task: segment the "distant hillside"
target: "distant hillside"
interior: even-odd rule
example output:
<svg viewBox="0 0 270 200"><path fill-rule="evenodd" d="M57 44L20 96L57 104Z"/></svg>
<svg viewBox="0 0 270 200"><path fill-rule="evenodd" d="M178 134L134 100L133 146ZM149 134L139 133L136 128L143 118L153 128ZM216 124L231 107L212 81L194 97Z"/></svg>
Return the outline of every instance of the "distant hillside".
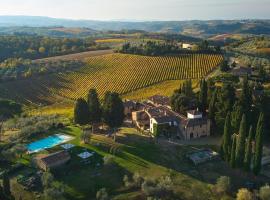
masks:
<svg viewBox="0 0 270 200"><path fill-rule="evenodd" d="M42 36L61 37L69 37L67 38L74 37L86 37L94 35L99 34L99 32L89 28L85 28L75 27L76 28L68 27L66 28L62 26L44 27L36 27L18 26L14 26L10 27L9 26L5 27L0 28L0 35L38 35Z"/></svg>
<svg viewBox="0 0 270 200"><path fill-rule="evenodd" d="M184 33L189 35L198 36L205 36L219 34L233 33L256 34L270 34L270 20L222 20L200 21L163 21L141 22L131 22L109 21L80 20L74 20L60 19L45 17L17 16L0 16L0 26L5 27L19 26L42 27L54 26L75 27L81 27L90 28L96 30L142 30L152 32L165 32Z"/></svg>

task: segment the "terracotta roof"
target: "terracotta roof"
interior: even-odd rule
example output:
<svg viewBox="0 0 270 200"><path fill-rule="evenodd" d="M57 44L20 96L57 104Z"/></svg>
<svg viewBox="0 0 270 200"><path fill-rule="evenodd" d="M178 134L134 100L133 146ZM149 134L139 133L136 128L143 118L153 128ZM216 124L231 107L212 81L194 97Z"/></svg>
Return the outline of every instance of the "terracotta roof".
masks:
<svg viewBox="0 0 270 200"><path fill-rule="evenodd" d="M178 121L178 119L176 117L172 116L163 116L159 117L154 117L154 118L157 122L158 123L165 123Z"/></svg>
<svg viewBox="0 0 270 200"><path fill-rule="evenodd" d="M124 101L123 104L125 107L133 107L137 105L135 101L127 100L128 101Z"/></svg>
<svg viewBox="0 0 270 200"><path fill-rule="evenodd" d="M41 161L45 163L48 167L49 166L60 160L62 160L69 159L70 157L69 153L66 151L61 151L51 154L48 155L42 158L41 157Z"/></svg>
<svg viewBox="0 0 270 200"><path fill-rule="evenodd" d="M170 105L170 98L165 96L157 95L155 95L149 98L149 100L155 104L164 105Z"/></svg>

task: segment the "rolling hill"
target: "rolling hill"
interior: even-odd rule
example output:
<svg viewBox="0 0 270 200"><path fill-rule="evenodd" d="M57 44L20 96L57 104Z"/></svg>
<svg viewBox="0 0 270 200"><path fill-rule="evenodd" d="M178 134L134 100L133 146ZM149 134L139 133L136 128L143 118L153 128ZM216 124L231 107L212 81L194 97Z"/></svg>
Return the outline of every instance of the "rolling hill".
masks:
<svg viewBox="0 0 270 200"><path fill-rule="evenodd" d="M159 83L170 80L199 79L204 77L218 65L219 65L223 58L221 55L195 54L174 56L156 57L152 57L123 54L107 54L99 56L89 57L87 61L87 65L71 73L62 73L35 77L23 80L13 81L0 84L0 97L5 98L13 99L26 104L52 104L66 99L73 100L85 96L90 88L96 88L102 97L106 91L113 91L124 94Z"/></svg>
<svg viewBox="0 0 270 200"><path fill-rule="evenodd" d="M33 27L76 27L83 28L81 27L91 28L88 30L84 30L87 32L94 33L96 32L92 30L104 31L105 30L112 30L116 31L123 30L141 30L151 32L165 32L184 33L190 36L205 36L209 35L222 34L233 33L256 34L270 34L270 20L216 20L202 21L198 20L186 21L142 21L138 22L120 21L106 21L84 20L73 20L53 18L46 17L28 16L0 16L0 27L10 27L15 26L20 27L24 26ZM62 30L54 30L59 34Z"/></svg>

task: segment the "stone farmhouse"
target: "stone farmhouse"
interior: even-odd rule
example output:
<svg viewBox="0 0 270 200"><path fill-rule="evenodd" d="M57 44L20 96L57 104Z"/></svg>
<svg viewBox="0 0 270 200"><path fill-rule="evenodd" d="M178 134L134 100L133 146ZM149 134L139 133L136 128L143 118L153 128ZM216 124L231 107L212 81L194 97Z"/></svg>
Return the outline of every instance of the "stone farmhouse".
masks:
<svg viewBox="0 0 270 200"><path fill-rule="evenodd" d="M130 109L130 113L126 113L127 116L131 116L132 121L135 126L141 130L148 132L152 135L156 136L177 137L185 140L189 140L195 138L205 137L210 135L210 120L199 111L195 110L188 111L186 116L175 112L171 108L169 102L169 98L157 95L155 95L148 100L140 103L136 102L134 108Z"/></svg>

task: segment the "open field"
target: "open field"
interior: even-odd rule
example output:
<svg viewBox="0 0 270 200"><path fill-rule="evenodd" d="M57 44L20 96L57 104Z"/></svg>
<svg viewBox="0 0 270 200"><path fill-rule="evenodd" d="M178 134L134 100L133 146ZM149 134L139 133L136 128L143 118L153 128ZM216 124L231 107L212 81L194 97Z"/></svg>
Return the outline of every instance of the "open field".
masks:
<svg viewBox="0 0 270 200"><path fill-rule="evenodd" d="M116 142L111 138L98 134L94 134L91 138L91 144L83 144L80 139L81 128L70 126L60 130L50 131L47 135L58 133L59 132L73 136L75 139L70 142L76 146L70 152L72 159L69 164L58 169L55 174L56 180L64 184L67 199L77 199L79 200L94 199L96 192L102 187L106 187L112 200L124 200L128 199L133 200L139 199L144 200L146 198L140 189L129 189L125 188L122 181L124 175L131 175L137 172L144 178L158 179L163 176L170 176L174 185L173 190L179 199L193 200L196 199L216 199L211 191L211 187L220 176L227 176L231 177L233 190L234 191L243 186L246 181L251 181L259 182L264 179L260 176L256 178L248 174L239 173L239 171L231 169L227 164L222 161L218 160L195 166L186 158L185 154L198 148L209 148L218 149L218 146L192 145L194 144L186 145L172 144L165 140L160 140L157 144L153 139L140 135L134 128L122 128L117 135ZM114 156L115 166L107 166L101 165L97 167L96 163L102 163L102 157L110 154ZM83 163L77 154L86 151L95 152L95 156L90 159L91 163ZM22 195L29 195L28 192L21 190L17 187L12 187ZM47 150L47 152L54 152L61 149L60 146ZM28 164L29 156L23 156ZM24 169L17 174L25 173ZM198 193L200 193L200 197L197 197Z"/></svg>
<svg viewBox="0 0 270 200"><path fill-rule="evenodd" d="M106 91L113 91L121 94L125 94L160 83L170 80L201 79L214 70L220 63L223 59L221 55L194 54L177 56L152 57L122 54L107 54L107 55L88 57L87 61L87 65L76 71L67 74L62 73L32 78L28 79L3 83L0 86L0 97L13 99L24 103L40 105L40 103L47 104L59 103L67 99L74 100L80 97L85 97L90 88L96 88L102 98Z"/></svg>
<svg viewBox="0 0 270 200"><path fill-rule="evenodd" d="M90 51L78 53L65 55L61 56L58 56L46 58L34 60L34 62L46 61L50 61L67 60L83 60L89 57L95 56L106 55L104 54L109 54L113 53L113 50L98 50L94 51Z"/></svg>

